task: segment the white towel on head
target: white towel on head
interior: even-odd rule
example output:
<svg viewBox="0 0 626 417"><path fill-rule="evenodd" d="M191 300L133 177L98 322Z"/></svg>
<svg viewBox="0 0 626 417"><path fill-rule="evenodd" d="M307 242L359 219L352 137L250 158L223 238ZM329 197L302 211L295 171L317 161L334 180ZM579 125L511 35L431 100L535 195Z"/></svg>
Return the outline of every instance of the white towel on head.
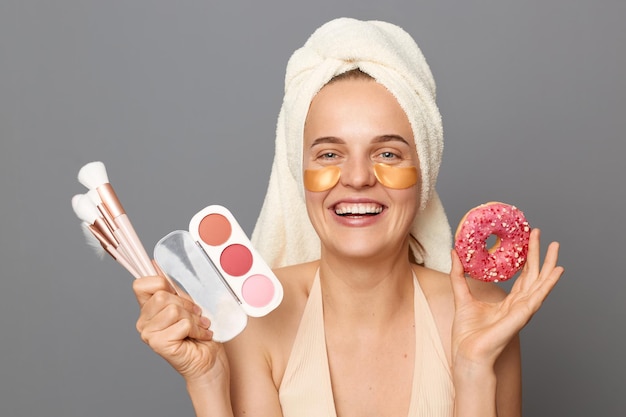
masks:
<svg viewBox="0 0 626 417"><path fill-rule="evenodd" d="M252 237L252 244L273 268L317 259L320 255L320 241L309 221L305 205L302 178L302 157L304 124L311 100L323 86L335 76L356 68L370 75L392 93L406 113L414 134L421 172L420 210L410 231L423 247L425 255L421 255L413 242L411 248L417 260L430 268L445 272L450 271L451 230L444 210L435 188L443 147L443 138L441 118L435 99L435 83L424 57L412 37L396 25L379 21L363 21L347 18L341 18L326 23L313 33L302 48L296 50L288 62L285 80L285 93L281 110L278 118L274 159L266 197Z"/></svg>

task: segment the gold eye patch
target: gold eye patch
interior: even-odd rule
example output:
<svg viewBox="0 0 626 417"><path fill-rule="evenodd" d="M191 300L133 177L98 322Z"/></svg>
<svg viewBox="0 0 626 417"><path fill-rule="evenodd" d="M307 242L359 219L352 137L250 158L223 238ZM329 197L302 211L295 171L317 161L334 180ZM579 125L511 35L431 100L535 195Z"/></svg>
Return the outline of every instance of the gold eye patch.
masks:
<svg viewBox="0 0 626 417"><path fill-rule="evenodd" d="M341 170L338 166L328 166L321 169L315 170L304 170L303 182L306 189L313 192L319 192L328 190L332 188L336 185L340 178Z"/></svg>
<svg viewBox="0 0 626 417"><path fill-rule="evenodd" d="M378 181L385 187L395 189L403 189L408 188L414 185L418 182L418 172L416 167L396 167L381 163L378 163L374 165L374 174ZM334 187L338 182L341 175L341 169L337 166L329 166L324 168L316 170L304 170L303 182L306 189L313 192L319 192L328 190Z"/></svg>
<svg viewBox="0 0 626 417"><path fill-rule="evenodd" d="M382 163L378 163L374 165L374 172L377 179L381 184L388 188L397 189L403 189L408 188L414 185L418 182L418 173L417 168L413 166L409 167L398 167L392 166Z"/></svg>

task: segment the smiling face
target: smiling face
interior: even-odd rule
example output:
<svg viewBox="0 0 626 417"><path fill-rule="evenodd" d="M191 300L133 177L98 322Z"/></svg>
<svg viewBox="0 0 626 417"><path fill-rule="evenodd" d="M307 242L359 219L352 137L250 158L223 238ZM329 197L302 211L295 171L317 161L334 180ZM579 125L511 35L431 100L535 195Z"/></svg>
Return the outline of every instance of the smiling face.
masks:
<svg viewBox="0 0 626 417"><path fill-rule="evenodd" d="M322 242L322 251L337 251L347 256L368 257L382 254L386 256L401 250L408 250L408 234L419 206L419 177L416 183L401 189L386 187L376 178L381 176L374 168L383 165L385 174L393 179L395 174L405 175L419 166L412 130L406 115L392 94L383 86L371 79L360 77L334 81L322 88L311 102L304 129L303 168L306 174L332 171L340 173L335 185L327 189L321 186L305 192L308 214Z"/></svg>

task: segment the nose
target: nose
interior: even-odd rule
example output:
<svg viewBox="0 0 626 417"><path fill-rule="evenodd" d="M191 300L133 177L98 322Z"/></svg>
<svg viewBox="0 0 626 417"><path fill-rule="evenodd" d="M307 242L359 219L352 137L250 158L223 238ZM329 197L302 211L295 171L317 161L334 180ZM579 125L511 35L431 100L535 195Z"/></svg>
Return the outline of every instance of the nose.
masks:
<svg viewBox="0 0 626 417"><path fill-rule="evenodd" d="M341 184L347 187L351 187L357 189L374 186L377 182L374 172L372 162L367 158L350 158L341 166L341 175L340 180Z"/></svg>

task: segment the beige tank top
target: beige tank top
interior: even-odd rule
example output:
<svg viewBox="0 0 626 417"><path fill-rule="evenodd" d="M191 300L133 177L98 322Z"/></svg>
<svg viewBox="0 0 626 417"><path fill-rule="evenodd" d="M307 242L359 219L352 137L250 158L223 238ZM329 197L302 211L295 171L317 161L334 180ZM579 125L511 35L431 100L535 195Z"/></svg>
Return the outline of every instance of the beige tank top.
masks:
<svg viewBox="0 0 626 417"><path fill-rule="evenodd" d="M333 397L325 340L322 297L318 273L315 277L279 390L279 396L284 417L337 417ZM408 417L449 417L453 415L454 390L450 370L436 326L426 299L414 273L414 309L416 329L415 361L411 396Z"/></svg>

